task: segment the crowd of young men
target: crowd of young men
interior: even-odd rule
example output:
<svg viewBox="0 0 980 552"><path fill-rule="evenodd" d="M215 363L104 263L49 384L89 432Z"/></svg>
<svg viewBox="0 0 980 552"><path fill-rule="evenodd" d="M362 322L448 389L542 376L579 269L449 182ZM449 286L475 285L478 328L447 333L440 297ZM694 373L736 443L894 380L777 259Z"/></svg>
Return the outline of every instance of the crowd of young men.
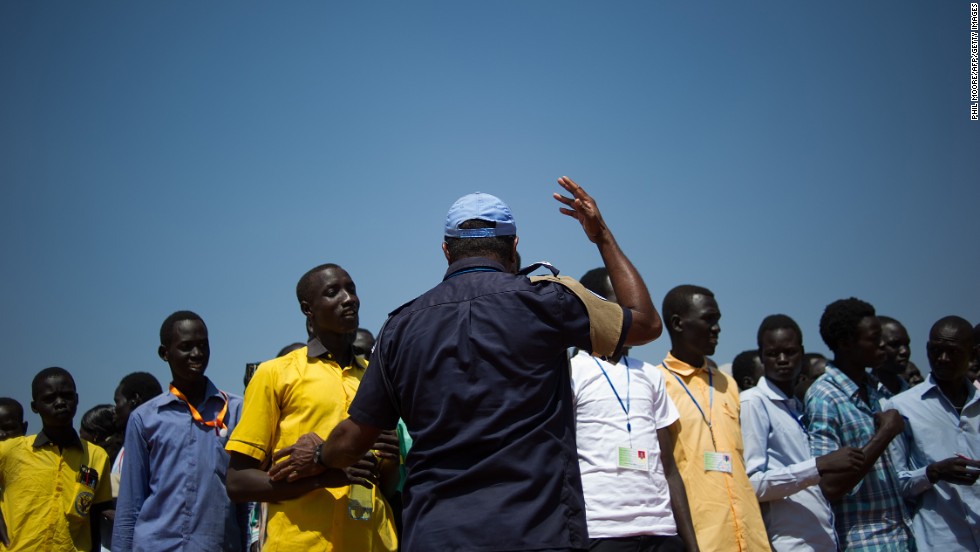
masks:
<svg viewBox="0 0 980 552"><path fill-rule="evenodd" d="M911 339L905 327L854 297L829 304L820 319L820 335L834 358L807 355L800 326L786 315L768 315L757 330L757 349L740 354L733 378L710 361L719 340L721 308L713 292L698 285L681 285L667 292L659 313L643 280L618 244L589 194L565 176L555 198L597 249L604 264L575 282L548 265L519 266L517 225L505 203L481 192L459 198L446 217L443 248L448 266L443 283L394 311L376 338L358 328L359 300L352 275L336 264L318 265L301 276L295 290L309 340L288 348L247 375L244 397L218 389L205 375L210 355L207 326L197 313L178 310L162 322L158 352L172 377L166 393L150 374L132 373L121 381L114 397L116 425L126 428L121 450L112 457L73 429L78 400L72 375L60 367L41 370L33 380L31 409L41 417L42 430L28 437L21 404L0 398L0 550L261 550L414 551L441 550L751 551L778 550L979 550L980 546L980 395L977 329L956 315L937 320L925 343L931 372L921 385L909 385ZM666 328L671 352L657 365L628 356L629 348L656 339ZM542 267L552 275L528 276Z"/></svg>

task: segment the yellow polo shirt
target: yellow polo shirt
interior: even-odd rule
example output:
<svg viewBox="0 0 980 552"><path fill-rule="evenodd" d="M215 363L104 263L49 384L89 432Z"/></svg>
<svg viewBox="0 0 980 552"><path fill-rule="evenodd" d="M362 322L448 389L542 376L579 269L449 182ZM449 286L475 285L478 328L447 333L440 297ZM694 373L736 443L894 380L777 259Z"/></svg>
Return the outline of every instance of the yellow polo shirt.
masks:
<svg viewBox="0 0 980 552"><path fill-rule="evenodd" d="M226 450L240 453L264 462L280 449L294 444L301 435L313 432L324 438L347 416L347 410L358 387L366 365L359 358L353 366L342 367L326 355L308 358L308 347L260 364L246 390L241 418L226 446ZM264 551L394 551L397 547L397 539L391 512L377 487L373 489L373 513L368 521L353 520L348 516L347 497L349 486L318 489L295 499L268 504L268 519ZM323 347L314 340L310 346Z"/></svg>
<svg viewBox="0 0 980 552"><path fill-rule="evenodd" d="M83 440L59 450L42 432L36 435L13 438L0 442L0 486L3 490L0 504L11 542L9 548L0 544L0 551L88 551L92 549L89 512L92 505L111 501L108 455L102 448ZM87 484L81 481L79 475L83 466L91 469Z"/></svg>
<svg viewBox="0 0 980 552"><path fill-rule="evenodd" d="M747 551L754 552L771 550L757 499L746 473L743 456L743 446L739 418L740 405L737 387L733 378L717 370L712 370L710 387L707 367L694 368L669 354L661 367L664 374L668 394L678 410L679 418L669 429L674 443L674 455L677 467L685 484L693 523L700 549L708 551ZM729 453L732 461L732 473L705 470L704 452ZM697 406L711 423L710 430Z"/></svg>

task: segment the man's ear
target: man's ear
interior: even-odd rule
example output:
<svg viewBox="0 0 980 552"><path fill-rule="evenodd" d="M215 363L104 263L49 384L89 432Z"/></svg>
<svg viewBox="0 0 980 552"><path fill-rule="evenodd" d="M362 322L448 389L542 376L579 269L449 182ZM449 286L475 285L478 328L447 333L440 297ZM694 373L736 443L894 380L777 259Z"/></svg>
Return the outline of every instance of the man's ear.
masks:
<svg viewBox="0 0 980 552"><path fill-rule="evenodd" d="M682 332L683 328L683 323L679 315L673 314L668 321L668 326L672 333L678 333Z"/></svg>
<svg viewBox="0 0 980 552"><path fill-rule="evenodd" d="M308 319L311 315L312 311L310 305L307 301L300 301L300 310Z"/></svg>
<svg viewBox="0 0 980 552"><path fill-rule="evenodd" d="M33 413L38 413L38 410L35 404L35 402L33 399L30 403L30 406Z"/></svg>
<svg viewBox="0 0 980 552"><path fill-rule="evenodd" d="M168 354L167 349L164 345L160 345L158 349L158 355L163 361L168 362Z"/></svg>
<svg viewBox="0 0 980 552"><path fill-rule="evenodd" d="M447 244L444 241L441 246L442 250L447 261L447 263L451 263Z"/></svg>
<svg viewBox="0 0 980 552"><path fill-rule="evenodd" d="M22 424L22 432L25 436L27 433L28 423L29 422L25 421Z"/></svg>

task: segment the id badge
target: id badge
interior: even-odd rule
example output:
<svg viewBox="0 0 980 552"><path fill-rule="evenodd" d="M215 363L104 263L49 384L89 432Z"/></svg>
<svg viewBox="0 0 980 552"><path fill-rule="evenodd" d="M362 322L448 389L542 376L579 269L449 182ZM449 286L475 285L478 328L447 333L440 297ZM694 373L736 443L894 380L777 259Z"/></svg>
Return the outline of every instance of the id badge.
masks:
<svg viewBox="0 0 980 552"><path fill-rule="evenodd" d="M79 519L87 519L94 497L94 490L98 483L99 473L94 469L83 465L80 469L74 491L74 497L66 512L67 517Z"/></svg>
<svg viewBox="0 0 980 552"><path fill-rule="evenodd" d="M626 446L622 446L618 448L618 468L647 471L649 468L649 460L647 451L641 449L637 449Z"/></svg>
<svg viewBox="0 0 980 552"><path fill-rule="evenodd" d="M705 471L716 471L726 473L732 473L732 458L729 453L721 452L704 452L704 467Z"/></svg>

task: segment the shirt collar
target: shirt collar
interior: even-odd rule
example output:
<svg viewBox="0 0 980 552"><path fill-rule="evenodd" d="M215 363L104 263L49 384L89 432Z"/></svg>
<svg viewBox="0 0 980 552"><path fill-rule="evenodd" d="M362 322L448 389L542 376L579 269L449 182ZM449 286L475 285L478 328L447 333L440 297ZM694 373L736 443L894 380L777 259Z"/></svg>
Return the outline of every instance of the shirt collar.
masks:
<svg viewBox="0 0 980 552"><path fill-rule="evenodd" d="M856 404L865 404L860 397L858 384L855 382L842 371L831 363L828 363L826 372L834 383ZM880 399L887 398L891 396L886 390L882 391L878 389L878 380L874 375L865 371L866 379L865 384L867 389L870 408L875 412L876 406Z"/></svg>
<svg viewBox="0 0 980 552"><path fill-rule="evenodd" d="M224 400L220 390L216 387L210 379L204 376L206 383L204 398L205 401L212 397L218 397ZM169 384L166 396L169 399L163 404L167 404L173 402L184 402L169 391Z"/></svg>
<svg viewBox="0 0 980 552"><path fill-rule="evenodd" d="M795 406L801 406L802 404L795 396L791 397L786 396L780 388L768 380L763 376L757 381L757 386L760 390L760 392L772 401L786 401L790 402Z"/></svg>
<svg viewBox="0 0 980 552"><path fill-rule="evenodd" d="M668 355L664 361L664 365L668 370L681 376L687 377L692 375L699 370L711 371L707 364L706 359L700 367L695 367L678 359L668 352Z"/></svg>
<svg viewBox="0 0 980 552"><path fill-rule="evenodd" d="M943 395L942 391L939 387L931 372L927 377L925 381L914 387L917 389L921 387L921 396L924 396L928 394ZM975 385L970 382L969 393L963 407L965 408L974 402L980 400L980 393Z"/></svg>
<svg viewBox="0 0 980 552"><path fill-rule="evenodd" d="M339 364L318 338L314 337L308 341L307 348L308 349L307 354L308 358L320 358L334 363L339 366ZM363 369L366 368L366 361L356 355L352 355L354 365Z"/></svg>
<svg viewBox="0 0 980 552"><path fill-rule="evenodd" d="M484 271L503 272L504 268L501 264L490 259L478 257L468 257L457 261L449 265L443 280L447 280L453 275L459 272L472 270L479 271Z"/></svg>
<svg viewBox="0 0 980 552"><path fill-rule="evenodd" d="M36 436L33 445L34 448L40 448L48 444L53 444L53 443L42 428ZM80 438L72 427L70 439L63 446L81 449L82 445Z"/></svg>

